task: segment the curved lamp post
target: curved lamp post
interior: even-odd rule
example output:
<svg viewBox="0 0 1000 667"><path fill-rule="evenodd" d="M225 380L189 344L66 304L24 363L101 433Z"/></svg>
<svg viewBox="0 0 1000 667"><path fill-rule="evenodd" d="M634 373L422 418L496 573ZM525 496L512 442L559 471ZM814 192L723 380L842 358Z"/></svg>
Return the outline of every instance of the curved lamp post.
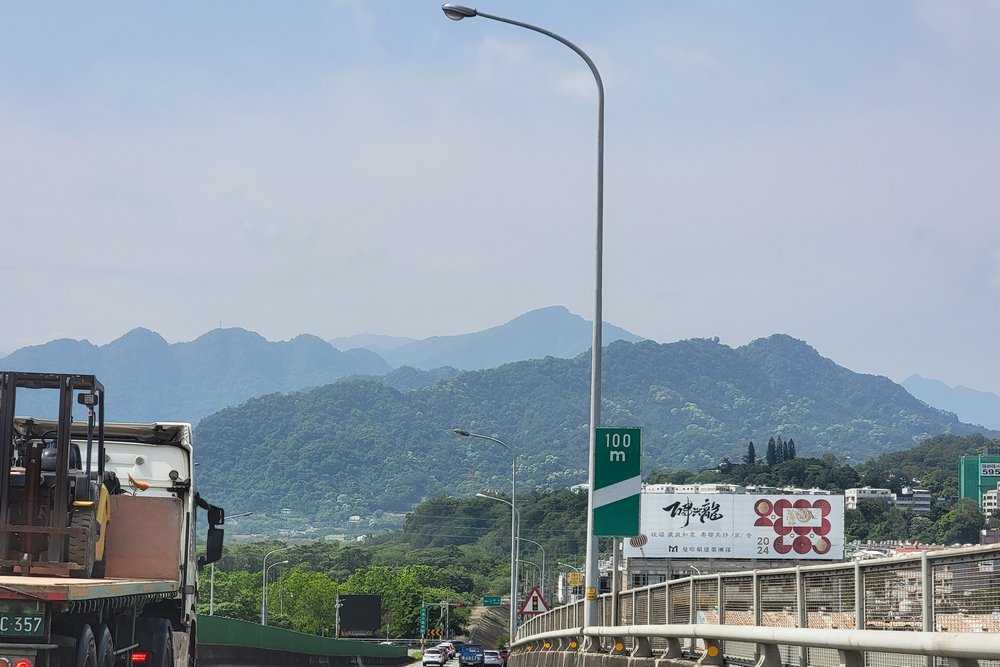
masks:
<svg viewBox="0 0 1000 667"><path fill-rule="evenodd" d="M544 547L539 543L533 540L518 537L519 541L532 543L540 549L542 555L541 574L540 592L543 598L545 598L545 591L544 587L545 581L545 564L546 560Z"/></svg>
<svg viewBox="0 0 1000 667"><path fill-rule="evenodd" d="M289 563L289 560L284 560L273 563L267 567L266 572L268 572L275 567L280 565ZM267 625L269 614L269 609L265 601L264 625ZM265 582L266 580L266 574L265 576Z"/></svg>
<svg viewBox="0 0 1000 667"><path fill-rule="evenodd" d="M266 588L267 578L266 580L268 566L267 565L268 558L272 555L291 548L289 545L269 552L264 556L262 568L262 592L261 615L261 625L267 625L266 614L266 607L267 601Z"/></svg>
<svg viewBox="0 0 1000 667"><path fill-rule="evenodd" d="M594 463L596 444L596 428L600 422L601 384L602 312L603 217L604 143L604 91L602 79L596 66L585 52L567 39L546 29L527 23L482 12L463 6L449 3L442 6L442 10L448 18L457 21L467 18L480 17L528 29L550 37L570 48L585 61L594 77L598 94L597 179L596 243L595 264L595 301L593 327L588 465L588 505L585 574L587 588L596 588L599 576L597 564L597 538L594 534ZM597 602L585 596L584 605L584 626L597 625Z"/></svg>
<svg viewBox="0 0 1000 667"><path fill-rule="evenodd" d="M517 572L518 566L517 545L519 530L519 515L513 502L513 496L511 502L502 498L478 492L475 496L495 500L510 505L512 510L511 567L510 606L509 623L510 623L509 636L511 645L515 639L517 624Z"/></svg>

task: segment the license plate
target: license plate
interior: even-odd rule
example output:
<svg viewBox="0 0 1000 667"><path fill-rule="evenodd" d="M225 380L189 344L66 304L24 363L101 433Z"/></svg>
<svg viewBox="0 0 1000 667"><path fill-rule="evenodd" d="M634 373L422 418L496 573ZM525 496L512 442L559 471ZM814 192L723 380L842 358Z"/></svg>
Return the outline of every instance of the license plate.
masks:
<svg viewBox="0 0 1000 667"><path fill-rule="evenodd" d="M22 613L0 612L0 635L6 636L29 637L40 637L44 635L45 627L45 618L43 613Z"/></svg>

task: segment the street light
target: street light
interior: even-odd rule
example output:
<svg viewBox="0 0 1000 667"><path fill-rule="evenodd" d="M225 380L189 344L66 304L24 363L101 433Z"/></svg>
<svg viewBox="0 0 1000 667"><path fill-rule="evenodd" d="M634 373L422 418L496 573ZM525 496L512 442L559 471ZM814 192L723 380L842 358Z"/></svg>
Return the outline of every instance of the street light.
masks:
<svg viewBox="0 0 1000 667"><path fill-rule="evenodd" d="M442 10L448 18L456 21L477 16L517 26L540 33L558 41L572 50L584 60L594 77L598 94L597 177L595 271L595 294L592 345L590 420L588 454L588 499L586 565L586 585L596 587L598 581L597 538L594 534L594 506L596 427L600 423L602 328L603 207L604 156L604 91L602 79L596 66L584 51L564 37L538 26L490 14L479 12L475 9L449 3L442 6ZM585 595L584 608L584 626L597 625L597 602Z"/></svg>
<svg viewBox="0 0 1000 667"><path fill-rule="evenodd" d="M545 591L544 587L545 579L545 564L546 560L544 547L539 543L533 540L519 537L519 541L529 542L536 545L540 549L542 554L541 577L541 581L540 592L543 598L545 598Z"/></svg>
<svg viewBox="0 0 1000 667"><path fill-rule="evenodd" d="M515 503L515 498L517 455L510 445L494 437L470 432L466 430L455 428L453 434L463 437L471 437L486 440L500 445L509 451L512 457L511 476L511 499L509 503L511 507L511 553L510 557L511 579L511 585L510 626L509 631L510 644L514 643L517 625L516 611L517 595L517 576L518 572L517 551L517 538L519 534L519 520Z"/></svg>
<svg viewBox="0 0 1000 667"><path fill-rule="evenodd" d="M533 562L522 559L520 559L519 562L531 565L535 567L538 571L540 578L542 575L542 571L541 567L537 564ZM525 585L524 590L528 591L528 582L526 577Z"/></svg>
<svg viewBox="0 0 1000 667"><path fill-rule="evenodd" d="M267 594L266 587L267 581L266 577L267 569L267 560L272 555L291 548L289 545L269 552L264 556L262 568L262 592L261 615L261 625L266 625L266 610Z"/></svg>
<svg viewBox="0 0 1000 667"><path fill-rule="evenodd" d="M267 567L266 571L267 573L276 566L289 563L289 560L285 560L276 562ZM264 621L263 625L267 625L268 615L268 609L265 597L265 606ZM266 573L265 574L265 582L266 580Z"/></svg>
<svg viewBox="0 0 1000 667"><path fill-rule="evenodd" d="M209 566L211 567L210 574L210 592L209 615L214 615L214 592L215 564L214 562ZM225 518L233 519L252 515L254 512L250 511L231 515Z"/></svg>
<svg viewBox="0 0 1000 667"><path fill-rule="evenodd" d="M477 492L476 497L480 497L499 501L509 505L512 510L511 567L510 606L510 612L509 617L510 628L509 632L510 638L510 642L512 645L515 639L517 618L516 606L518 601L517 598L517 574L518 564L517 543L519 532L519 515L513 502L499 497Z"/></svg>

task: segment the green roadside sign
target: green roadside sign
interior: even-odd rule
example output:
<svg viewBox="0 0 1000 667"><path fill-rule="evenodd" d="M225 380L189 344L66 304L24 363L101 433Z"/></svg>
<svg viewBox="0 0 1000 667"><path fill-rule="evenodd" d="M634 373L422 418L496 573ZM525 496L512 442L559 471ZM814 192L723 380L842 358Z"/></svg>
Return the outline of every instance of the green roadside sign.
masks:
<svg viewBox="0 0 1000 667"><path fill-rule="evenodd" d="M632 537L639 534L641 475L641 428L621 428L597 427L596 432L594 470L593 506L594 510L594 536Z"/></svg>
<svg viewBox="0 0 1000 667"><path fill-rule="evenodd" d="M426 635L427 625L427 610L426 606L421 606L420 611L419 625L420 635L422 636Z"/></svg>
<svg viewBox="0 0 1000 667"><path fill-rule="evenodd" d="M496 607L501 606L501 596L483 596L483 605L489 607Z"/></svg>

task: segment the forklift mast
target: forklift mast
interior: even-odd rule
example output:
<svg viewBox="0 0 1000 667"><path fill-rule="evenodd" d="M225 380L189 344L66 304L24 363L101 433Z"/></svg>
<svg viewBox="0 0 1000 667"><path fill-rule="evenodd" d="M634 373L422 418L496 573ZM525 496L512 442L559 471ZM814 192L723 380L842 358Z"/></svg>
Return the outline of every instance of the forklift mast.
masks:
<svg viewBox="0 0 1000 667"><path fill-rule="evenodd" d="M18 570L26 576L34 566L43 573L89 577L94 563L90 548L81 564L79 542L93 539L99 528L91 528L105 469L104 428L104 387L93 375L11 372L0 372L0 573ZM59 391L55 420L16 416L18 396L37 389ZM82 421L74 430L73 411L75 402L85 406L88 414L85 430ZM86 452L78 454L74 436L79 442L86 441ZM75 515L88 513L86 525Z"/></svg>

